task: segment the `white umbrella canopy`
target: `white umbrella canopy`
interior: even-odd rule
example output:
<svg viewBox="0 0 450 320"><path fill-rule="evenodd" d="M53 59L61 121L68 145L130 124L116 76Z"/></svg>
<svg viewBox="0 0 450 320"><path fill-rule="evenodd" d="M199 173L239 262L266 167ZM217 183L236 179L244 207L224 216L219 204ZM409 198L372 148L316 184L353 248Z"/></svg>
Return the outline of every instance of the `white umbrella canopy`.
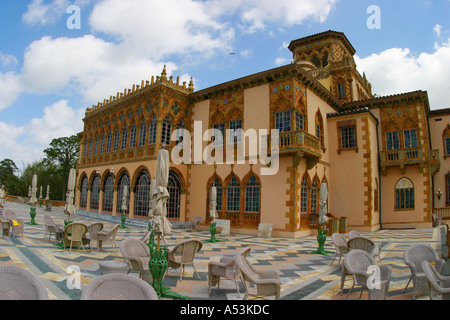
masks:
<svg viewBox="0 0 450 320"><path fill-rule="evenodd" d="M122 196L122 201L121 210L125 212L126 211L128 211L127 199L128 195L128 186L125 185L123 189Z"/></svg>
<svg viewBox="0 0 450 320"><path fill-rule="evenodd" d="M50 198L49 197L50 189L49 185L47 185L46 196L45 200L49 200Z"/></svg>
<svg viewBox="0 0 450 320"><path fill-rule="evenodd" d="M172 225L167 218L167 202L170 196L167 189L169 173L169 154L168 150L162 149L158 153L156 175L156 184L153 189L151 196L151 207L152 227L155 233L164 237L166 235L172 230Z"/></svg>
<svg viewBox="0 0 450 320"><path fill-rule="evenodd" d="M72 168L70 171L68 181L66 196L66 204L64 209L66 213L70 216L70 215L74 214L76 209L74 205L74 194L76 179L76 169Z"/></svg>
<svg viewBox="0 0 450 320"><path fill-rule="evenodd" d="M42 199L42 185L40 186L39 199Z"/></svg>
<svg viewBox="0 0 450 320"><path fill-rule="evenodd" d="M328 203L327 205L328 193L327 184L324 182L322 182L320 190L320 194L319 211L319 224L326 224L328 220L327 216L326 216L328 212Z"/></svg>
<svg viewBox="0 0 450 320"><path fill-rule="evenodd" d="M32 181L31 192L31 197L29 202L32 204L34 204L38 201L36 197L37 189L37 175L33 175Z"/></svg>
<svg viewBox="0 0 450 320"><path fill-rule="evenodd" d="M216 212L217 202L217 190L215 186L214 185L211 189L210 204L210 215L212 219L213 223L217 217L218 219L217 210Z"/></svg>

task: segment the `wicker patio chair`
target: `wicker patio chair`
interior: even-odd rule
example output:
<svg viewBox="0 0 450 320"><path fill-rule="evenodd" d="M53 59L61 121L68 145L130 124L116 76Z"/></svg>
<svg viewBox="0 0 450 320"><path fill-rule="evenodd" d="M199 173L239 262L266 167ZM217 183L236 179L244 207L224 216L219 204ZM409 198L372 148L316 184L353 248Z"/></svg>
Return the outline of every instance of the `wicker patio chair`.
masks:
<svg viewBox="0 0 450 320"><path fill-rule="evenodd" d="M5 236L9 237L11 228L11 222L9 220L0 218L0 225L2 229L2 234L3 240Z"/></svg>
<svg viewBox="0 0 450 320"><path fill-rule="evenodd" d="M355 238L350 238L347 243L348 248L348 252L355 249L359 249L368 252L373 258L378 257L379 260L381 260L380 255L380 245L374 243L371 239L364 237L353 237Z"/></svg>
<svg viewBox="0 0 450 320"><path fill-rule="evenodd" d="M202 217L198 216L195 217L187 223L186 228L187 226L186 231L193 231L194 229L196 232L199 226L201 221L202 221Z"/></svg>
<svg viewBox="0 0 450 320"><path fill-rule="evenodd" d="M6 210L5 209L4 214L5 219L9 220L11 224L12 229L12 233L14 237L18 235L22 235L23 237L24 228L24 224L25 226L24 220L20 219L17 217L16 213L11 210Z"/></svg>
<svg viewBox="0 0 450 320"><path fill-rule="evenodd" d="M184 273L185 265L192 264L192 265L197 276L200 280L200 278L195 268L194 261L195 255L201 250L202 246L202 242L195 240L185 240L177 245L172 250L167 253L168 267L170 268L177 269L181 267L180 276L181 281Z"/></svg>
<svg viewBox="0 0 450 320"><path fill-rule="evenodd" d="M147 231L141 238L140 241L143 241L141 242L147 243L149 241L151 233L152 233L151 231Z"/></svg>
<svg viewBox="0 0 450 320"><path fill-rule="evenodd" d="M209 262L208 267L208 277L209 295L211 292L211 288L216 285L219 289L220 281L221 277L235 282L236 288L238 293L238 297L240 297L239 287L237 281L240 274L240 270L237 266L235 262L235 257L227 257L225 256L220 259L220 262ZM250 247L244 247L237 255L243 256L246 258L251 249Z"/></svg>
<svg viewBox="0 0 450 320"><path fill-rule="evenodd" d="M369 295L369 300L373 300L386 299L388 294L389 287L392 271L391 265L381 265L377 266L375 260L368 252L358 249L354 249L347 254L344 260L344 263L347 274L352 275L353 279L353 284L346 297L346 300L355 286L362 286L360 297L361 298L364 289L368 289ZM375 276L375 281L380 281L377 283L373 283L373 287L369 287L370 277L375 274L367 269L374 266L378 267L380 272L378 280L376 273Z"/></svg>
<svg viewBox="0 0 450 320"><path fill-rule="evenodd" d="M424 244L414 244L406 249L403 259L405 264L410 267L411 276L404 290L404 293L412 280L413 284L413 299L415 299L417 291L429 291L428 282L424 272L422 268L422 262L424 261L435 262L435 268L441 275L445 265L445 259L440 259L436 251L430 245Z"/></svg>
<svg viewBox="0 0 450 320"><path fill-rule="evenodd" d="M332 261L330 265L332 265L337 255L339 255L339 259L338 263L340 263L342 255L347 254L348 252L348 245L347 240L342 234L338 233L333 233L331 237L336 251Z"/></svg>
<svg viewBox="0 0 450 320"><path fill-rule="evenodd" d="M436 214L432 214L433 223L432 226L434 227L438 227L442 225L445 225L445 223L443 223L442 217L440 217Z"/></svg>
<svg viewBox="0 0 450 320"><path fill-rule="evenodd" d="M46 288L42 282L41 279L25 269L17 266L0 266L0 300L48 300L48 294Z"/></svg>
<svg viewBox="0 0 450 320"><path fill-rule="evenodd" d="M116 273L110 273L112 274L107 274L94 279L83 289L80 300L158 300L158 296L152 286L148 283L131 275Z"/></svg>
<svg viewBox="0 0 450 320"><path fill-rule="evenodd" d="M422 268L428 281L429 287L429 294L430 300L450 300L450 277L441 275L435 268L432 264L427 261L422 261Z"/></svg>
<svg viewBox="0 0 450 320"><path fill-rule="evenodd" d="M133 237L128 237L121 241L119 249L125 261L127 261L131 269L139 272L139 277L144 280L148 282L152 282L152 277L149 268L150 252L148 247L145 243L138 239Z"/></svg>
<svg viewBox="0 0 450 320"><path fill-rule="evenodd" d="M74 243L79 249L80 245L83 249L84 252L85 250L83 243L83 238L85 234L87 231L87 226L82 223L74 222L69 224L64 228L63 235L63 237L64 251L67 245L68 246L70 247L70 253L72 250Z"/></svg>
<svg viewBox="0 0 450 320"><path fill-rule="evenodd" d="M55 234L55 236L64 229L63 225L60 225L56 224L50 215L46 214L45 216L44 214L44 223L46 230L46 232L44 236L44 240L48 233L48 239L50 242L51 235L54 234Z"/></svg>
<svg viewBox="0 0 450 320"><path fill-rule="evenodd" d="M349 231L348 234L349 239L351 239L357 237L361 237L361 235L358 231L352 230L353 231Z"/></svg>
<svg viewBox="0 0 450 320"><path fill-rule="evenodd" d="M87 227L87 231L84 236L85 241L85 243L86 241L91 249L91 244L94 240L95 241L97 242L97 250L99 245L98 243L98 232L100 232L103 228L103 223L97 222L88 225Z"/></svg>
<svg viewBox="0 0 450 320"><path fill-rule="evenodd" d="M98 242L97 251L99 250L99 246L101 248L104 242L111 242L115 251L117 251L117 247L115 241L116 235L118 230L120 226L120 224L116 224L110 229L104 229L101 231L97 233L98 237Z"/></svg>
<svg viewBox="0 0 450 320"><path fill-rule="evenodd" d="M237 265L240 270L243 284L244 284L245 292L244 300L246 300L251 296L258 298L269 297L274 296L276 300L280 300L281 285L279 277L279 274L276 270L272 271L259 271L254 268L252 264L248 261L246 257L239 255L235 256L235 261Z"/></svg>

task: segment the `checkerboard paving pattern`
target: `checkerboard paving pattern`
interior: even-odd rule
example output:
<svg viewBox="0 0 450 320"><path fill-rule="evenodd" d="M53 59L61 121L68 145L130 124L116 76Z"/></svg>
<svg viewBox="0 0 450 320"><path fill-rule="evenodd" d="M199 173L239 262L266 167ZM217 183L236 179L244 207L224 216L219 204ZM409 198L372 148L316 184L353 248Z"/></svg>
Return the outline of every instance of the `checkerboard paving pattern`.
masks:
<svg viewBox="0 0 450 320"><path fill-rule="evenodd" d="M227 280L222 281L219 288L213 288L208 295L208 262L219 261L222 256L232 256L247 245L252 248L248 258L257 268L279 270L281 284L281 299L290 300L335 300L344 299L352 283L351 277L347 277L344 288L344 294L340 294L340 279L343 257L338 265L338 259L331 265L335 250L329 237L324 248L331 253L327 256L310 253L318 248L316 236L310 236L298 239L286 238L275 238L265 239L250 235L232 234L228 236L215 235L220 242L212 243L205 241L211 238L208 231L188 232L178 228L165 238L170 248L185 239L199 239L204 245L194 261L200 280L194 273L192 266L186 266L182 281L178 280L180 270L169 269L163 284L178 293L196 300L238 300L243 298L244 287L239 282L241 295L238 297L234 282ZM79 268L81 275L80 279L81 289L96 277L100 276L99 262L112 260L123 261L119 250L115 251L110 243L103 244L103 251L97 252L95 245L86 251L74 249L70 252L56 247L54 234L49 242L48 237L44 239L45 231L43 220L44 214L50 214L57 224L62 224L66 217L61 208L53 208L51 212L47 212L44 207L37 207L36 222L40 225L34 226L25 225L24 236L0 239L0 265L16 265L27 269L41 278L46 286L51 300L78 300L81 295L81 290L70 286L73 282L74 274L72 270ZM403 262L403 254L407 247L416 243L427 243L436 248L437 244L436 228L408 230L382 230L370 233L362 233L382 245L380 264L390 264L393 272L388 299L412 299L412 284L403 292L410 275L409 269ZM144 225L119 229L116 239L117 246L126 237L142 237L148 229ZM12 209L26 222L30 221L28 205L7 202L6 209ZM74 220L88 224L97 220L86 215L75 215ZM106 228L116 223L106 216L103 222ZM358 299L360 292L357 287L348 299ZM427 293L423 291L417 299L428 299ZM367 292L363 293L362 299L367 299ZM139 277L133 270L130 274Z"/></svg>

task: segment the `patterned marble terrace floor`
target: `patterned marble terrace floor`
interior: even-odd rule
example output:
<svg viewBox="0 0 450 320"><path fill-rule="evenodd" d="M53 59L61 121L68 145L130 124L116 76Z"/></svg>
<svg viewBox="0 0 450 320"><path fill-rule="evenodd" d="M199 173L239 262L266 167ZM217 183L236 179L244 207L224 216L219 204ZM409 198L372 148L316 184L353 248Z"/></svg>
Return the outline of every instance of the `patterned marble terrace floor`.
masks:
<svg viewBox="0 0 450 320"><path fill-rule="evenodd" d="M209 261L219 261L222 256L231 256L245 246L252 246L249 259L257 268L278 270L281 276L281 300L344 300L352 282L349 276L345 283L344 294L340 294L340 275L342 263L338 264L337 259L330 266L335 250L329 237L324 248L331 252L328 256L310 253L318 248L315 235L298 239L284 238L276 238L264 239L249 235L232 234L228 236L218 234L217 239L223 240L216 243L203 242L203 248L196 257L195 263L200 279L194 274L194 268L187 266L182 281L178 280L180 270L169 269L163 284L172 290L193 300L242 300L244 289L240 283L240 298L233 282L226 280L222 282L219 289L214 287L208 295L207 274ZM40 225L34 226L26 225L24 236L0 239L0 265L16 265L27 269L42 279L52 300L79 300L82 288L94 278L100 275L99 262L112 260L123 261L119 251L115 251L110 243L104 244L103 251L97 252L95 246L90 250L61 250L54 245L54 237L50 240L44 239L45 229L43 222L43 214L50 214L57 223L62 223L66 217L61 208L54 208L49 213L43 208L37 207L36 222ZM436 248L438 244L436 228L427 229L395 230L383 230L363 234L382 244L380 264L390 264L393 271L388 300L408 300L412 298L412 286L403 292L410 275L409 269L403 262L403 253L408 246L417 243L426 243ZM198 239L202 241L210 239L210 233L206 231L198 232L187 232L183 230L174 230L166 239L170 247L185 239ZM119 229L116 239L117 246L126 237L141 237L147 230L145 226L135 225L125 229ZM26 222L30 222L29 205L7 202L5 208L13 211ZM71 272L69 267L78 268L81 272L81 289L70 289ZM75 221L89 224L100 219L98 214L95 219L82 215L75 215ZM112 226L115 222L106 216L102 220L106 227ZM417 299L428 300L427 292L422 292ZM359 299L359 288L349 298ZM363 293L362 300L367 299L367 294ZM132 275L138 277L137 273L131 271Z"/></svg>

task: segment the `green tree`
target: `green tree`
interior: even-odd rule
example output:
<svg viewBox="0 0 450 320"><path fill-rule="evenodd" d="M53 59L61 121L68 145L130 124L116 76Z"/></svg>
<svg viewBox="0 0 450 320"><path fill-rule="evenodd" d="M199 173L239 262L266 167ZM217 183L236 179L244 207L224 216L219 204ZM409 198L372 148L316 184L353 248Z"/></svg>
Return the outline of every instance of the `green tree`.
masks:
<svg viewBox="0 0 450 320"><path fill-rule="evenodd" d="M5 185L6 190L8 194L15 195L20 195L20 178L16 175L19 171L17 167L14 162L10 159L5 159L0 162L0 185Z"/></svg>
<svg viewBox="0 0 450 320"><path fill-rule="evenodd" d="M80 138L76 135L68 137L63 137L55 139L54 138L50 144L50 147L44 150L46 157L42 162L48 167L53 166L55 173L59 175L62 181L61 194L61 198L64 199L67 187L67 182L69 174L71 168L76 166L78 159L78 154L79 150Z"/></svg>

